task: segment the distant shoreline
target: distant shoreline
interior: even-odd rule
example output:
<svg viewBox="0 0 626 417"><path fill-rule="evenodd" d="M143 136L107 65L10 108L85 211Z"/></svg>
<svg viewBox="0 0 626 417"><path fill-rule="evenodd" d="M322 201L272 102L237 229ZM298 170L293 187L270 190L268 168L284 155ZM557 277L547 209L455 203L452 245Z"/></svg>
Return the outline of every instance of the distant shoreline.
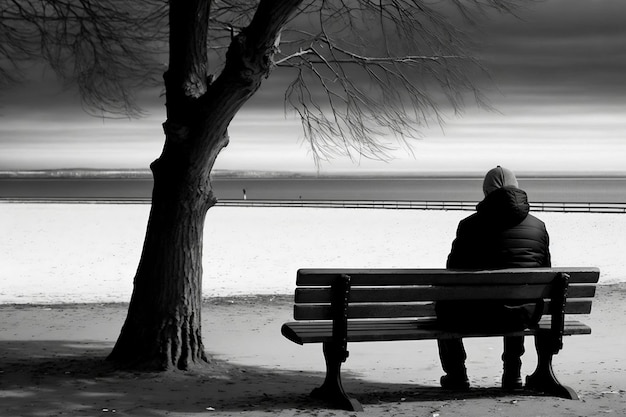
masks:
<svg viewBox="0 0 626 417"><path fill-rule="evenodd" d="M483 173L469 172L408 172L404 173L391 171L379 172L320 172L256 171L216 170L212 173L213 178L228 179L322 179L374 179L378 178L383 179L443 178L447 179L482 178ZM57 169L0 171L0 179L44 179L48 178L57 179L96 179L100 178L113 179L152 179L152 174L150 170L132 169L79 169ZM599 179L626 178L626 171L624 172L518 172L517 177L521 179L525 178L540 179L557 179L561 178L572 179Z"/></svg>

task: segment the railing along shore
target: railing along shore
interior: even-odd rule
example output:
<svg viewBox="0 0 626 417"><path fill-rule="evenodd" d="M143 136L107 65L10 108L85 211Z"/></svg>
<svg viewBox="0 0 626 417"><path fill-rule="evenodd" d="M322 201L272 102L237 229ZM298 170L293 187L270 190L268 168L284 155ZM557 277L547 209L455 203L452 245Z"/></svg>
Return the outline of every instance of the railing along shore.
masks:
<svg viewBox="0 0 626 417"><path fill-rule="evenodd" d="M389 209L441 210L454 210L475 211L478 201L372 201L349 200L341 201L319 200L221 200L216 204L219 206L290 207L346 208ZM531 211L554 212L580 212L603 213L626 213L626 203L571 202L537 202L531 204Z"/></svg>
<svg viewBox="0 0 626 417"><path fill-rule="evenodd" d="M371 200L306 200L302 199L296 200L225 199L218 201L217 206L236 207L300 207L333 208L371 209L438 210L453 210L474 211L478 202L474 201L411 201L407 200L399 201ZM626 213L626 203L582 202L533 202L531 206L531 211L540 212L567 212L612 213ZM13 203L62 203L141 204L151 203L149 199L143 198L123 198L117 199L113 198L85 197L76 198L70 197L53 197L51 198L0 198L0 202Z"/></svg>

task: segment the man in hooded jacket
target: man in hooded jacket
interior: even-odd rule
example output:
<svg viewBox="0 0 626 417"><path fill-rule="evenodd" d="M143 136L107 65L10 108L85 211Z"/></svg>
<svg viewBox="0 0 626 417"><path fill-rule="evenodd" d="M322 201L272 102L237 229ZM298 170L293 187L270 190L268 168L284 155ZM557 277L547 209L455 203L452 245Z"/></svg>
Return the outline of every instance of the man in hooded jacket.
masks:
<svg viewBox="0 0 626 417"><path fill-rule="evenodd" d="M550 267L549 237L544 223L529 213L529 206L526 192L520 189L515 175L508 169L498 166L487 173L483 182L484 199L477 205L477 212L459 222L456 236L447 263L448 269L493 269L535 267ZM514 303L487 301L451 301L436 303L437 319L445 326L487 331L508 329L514 330L532 327L540 319L543 306L542 299L533 303L521 305ZM469 383L465 367L466 353L461 339L439 339L438 343L441 362L446 375L441 378L441 386L448 389L468 389ZM521 357L524 352L524 336L504 337L504 352L502 356L504 367L502 386L506 389L518 389L522 387L521 374Z"/></svg>

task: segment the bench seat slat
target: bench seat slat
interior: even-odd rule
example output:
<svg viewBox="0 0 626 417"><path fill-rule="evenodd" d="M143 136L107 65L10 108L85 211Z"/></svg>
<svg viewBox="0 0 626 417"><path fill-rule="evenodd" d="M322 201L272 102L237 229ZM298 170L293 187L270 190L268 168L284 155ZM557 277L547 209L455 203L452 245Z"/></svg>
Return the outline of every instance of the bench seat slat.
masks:
<svg viewBox="0 0 626 417"><path fill-rule="evenodd" d="M437 328L434 320L394 320L378 321L369 320L365 321L348 321L348 342L409 340L421 340L456 337L476 337L493 336L493 333L468 333L456 334L448 330ZM285 323L282 328L282 333L287 339L299 344L328 342L332 341L332 322L311 322L301 321ZM573 320L567 320L565 324L564 335L591 334L591 328L583 323ZM506 335L533 335L541 331L549 331L550 327L549 319L542 319L538 329L528 329L523 331L506 333Z"/></svg>
<svg viewBox="0 0 626 417"><path fill-rule="evenodd" d="M426 325L430 323L436 323L434 318L418 319L414 319L398 320L400 319L386 320L382 320L374 323L370 320L351 320L349 325L351 329L369 329L373 324L378 329L394 329L400 326L414 327L416 325ZM301 323L305 323L307 324L298 329L302 334L319 332L320 331L328 331L331 321L303 321L301 322L293 322L289 324Z"/></svg>
<svg viewBox="0 0 626 417"><path fill-rule="evenodd" d="M590 314L592 306L592 299L584 299L572 300L566 299L565 314ZM544 314L549 314L549 306L547 303L544 309Z"/></svg>
<svg viewBox="0 0 626 417"><path fill-rule="evenodd" d="M351 286L394 285L426 285L434 283L443 284L463 284L468 271L459 271L444 269L299 269L297 275L296 286L329 286L338 275L346 274L351 277ZM569 273L571 283L597 283L599 279L599 268L584 268L544 268L510 269L480 271L480 278L474 277L474 282L486 284L526 283L530 282L543 283L549 283L560 271Z"/></svg>
<svg viewBox="0 0 626 417"><path fill-rule="evenodd" d="M360 329L368 329L372 328L381 329L392 329L405 327L416 328L414 327L427 328L436 326L436 318L426 318L424 319L403 319L367 320L358 319L349 321L349 326L351 330ZM301 321L297 322L290 322L289 325L296 325L300 323L304 324L300 330L304 333L308 332L327 331L331 325L332 321ZM550 325L550 318L542 318L539 324L540 328L548 328ZM564 322L572 327L577 323L586 326L582 322L575 320L567 320Z"/></svg>
<svg viewBox="0 0 626 417"><path fill-rule="evenodd" d="M396 317L400 318L413 317L431 317L435 315L433 303L404 303L389 303L381 304L355 303L348 306L348 318L352 319L367 318L389 318ZM296 304L294 307L294 320L331 320L333 316L330 304ZM591 310L592 300L567 300L565 310L565 314L589 314ZM550 308L548 303L544 309L544 314L548 314Z"/></svg>
<svg viewBox="0 0 626 417"><path fill-rule="evenodd" d="M349 299L350 303L371 302L397 302L430 301L456 299L462 300L477 299L533 299L550 297L550 287L546 284L531 285L469 286L465 285L453 286L419 286L371 288L356 287L351 289ZM317 304L331 302L331 289L327 287L316 287L310 288L302 287L295 290L295 302ZM579 298L592 298L595 294L595 285L571 285L568 290L568 299Z"/></svg>
<svg viewBox="0 0 626 417"><path fill-rule="evenodd" d="M434 316L434 309L432 304L395 304L391 303L383 304L365 304L351 304L348 308L348 318L354 319L361 318L422 317ZM309 304L305 305L294 305L294 318L297 320L328 320L332 319L332 309L330 305L314 305Z"/></svg>

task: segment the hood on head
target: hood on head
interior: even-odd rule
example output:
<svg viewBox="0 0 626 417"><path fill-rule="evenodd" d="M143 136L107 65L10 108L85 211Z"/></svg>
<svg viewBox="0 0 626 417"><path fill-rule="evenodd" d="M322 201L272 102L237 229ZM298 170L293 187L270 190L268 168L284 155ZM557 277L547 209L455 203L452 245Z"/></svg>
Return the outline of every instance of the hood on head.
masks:
<svg viewBox="0 0 626 417"><path fill-rule="evenodd" d="M483 181L483 191L485 196L498 189L504 187L513 187L518 188L518 182L516 178L514 173L510 170L502 167L498 165L497 167L490 170L486 175Z"/></svg>

